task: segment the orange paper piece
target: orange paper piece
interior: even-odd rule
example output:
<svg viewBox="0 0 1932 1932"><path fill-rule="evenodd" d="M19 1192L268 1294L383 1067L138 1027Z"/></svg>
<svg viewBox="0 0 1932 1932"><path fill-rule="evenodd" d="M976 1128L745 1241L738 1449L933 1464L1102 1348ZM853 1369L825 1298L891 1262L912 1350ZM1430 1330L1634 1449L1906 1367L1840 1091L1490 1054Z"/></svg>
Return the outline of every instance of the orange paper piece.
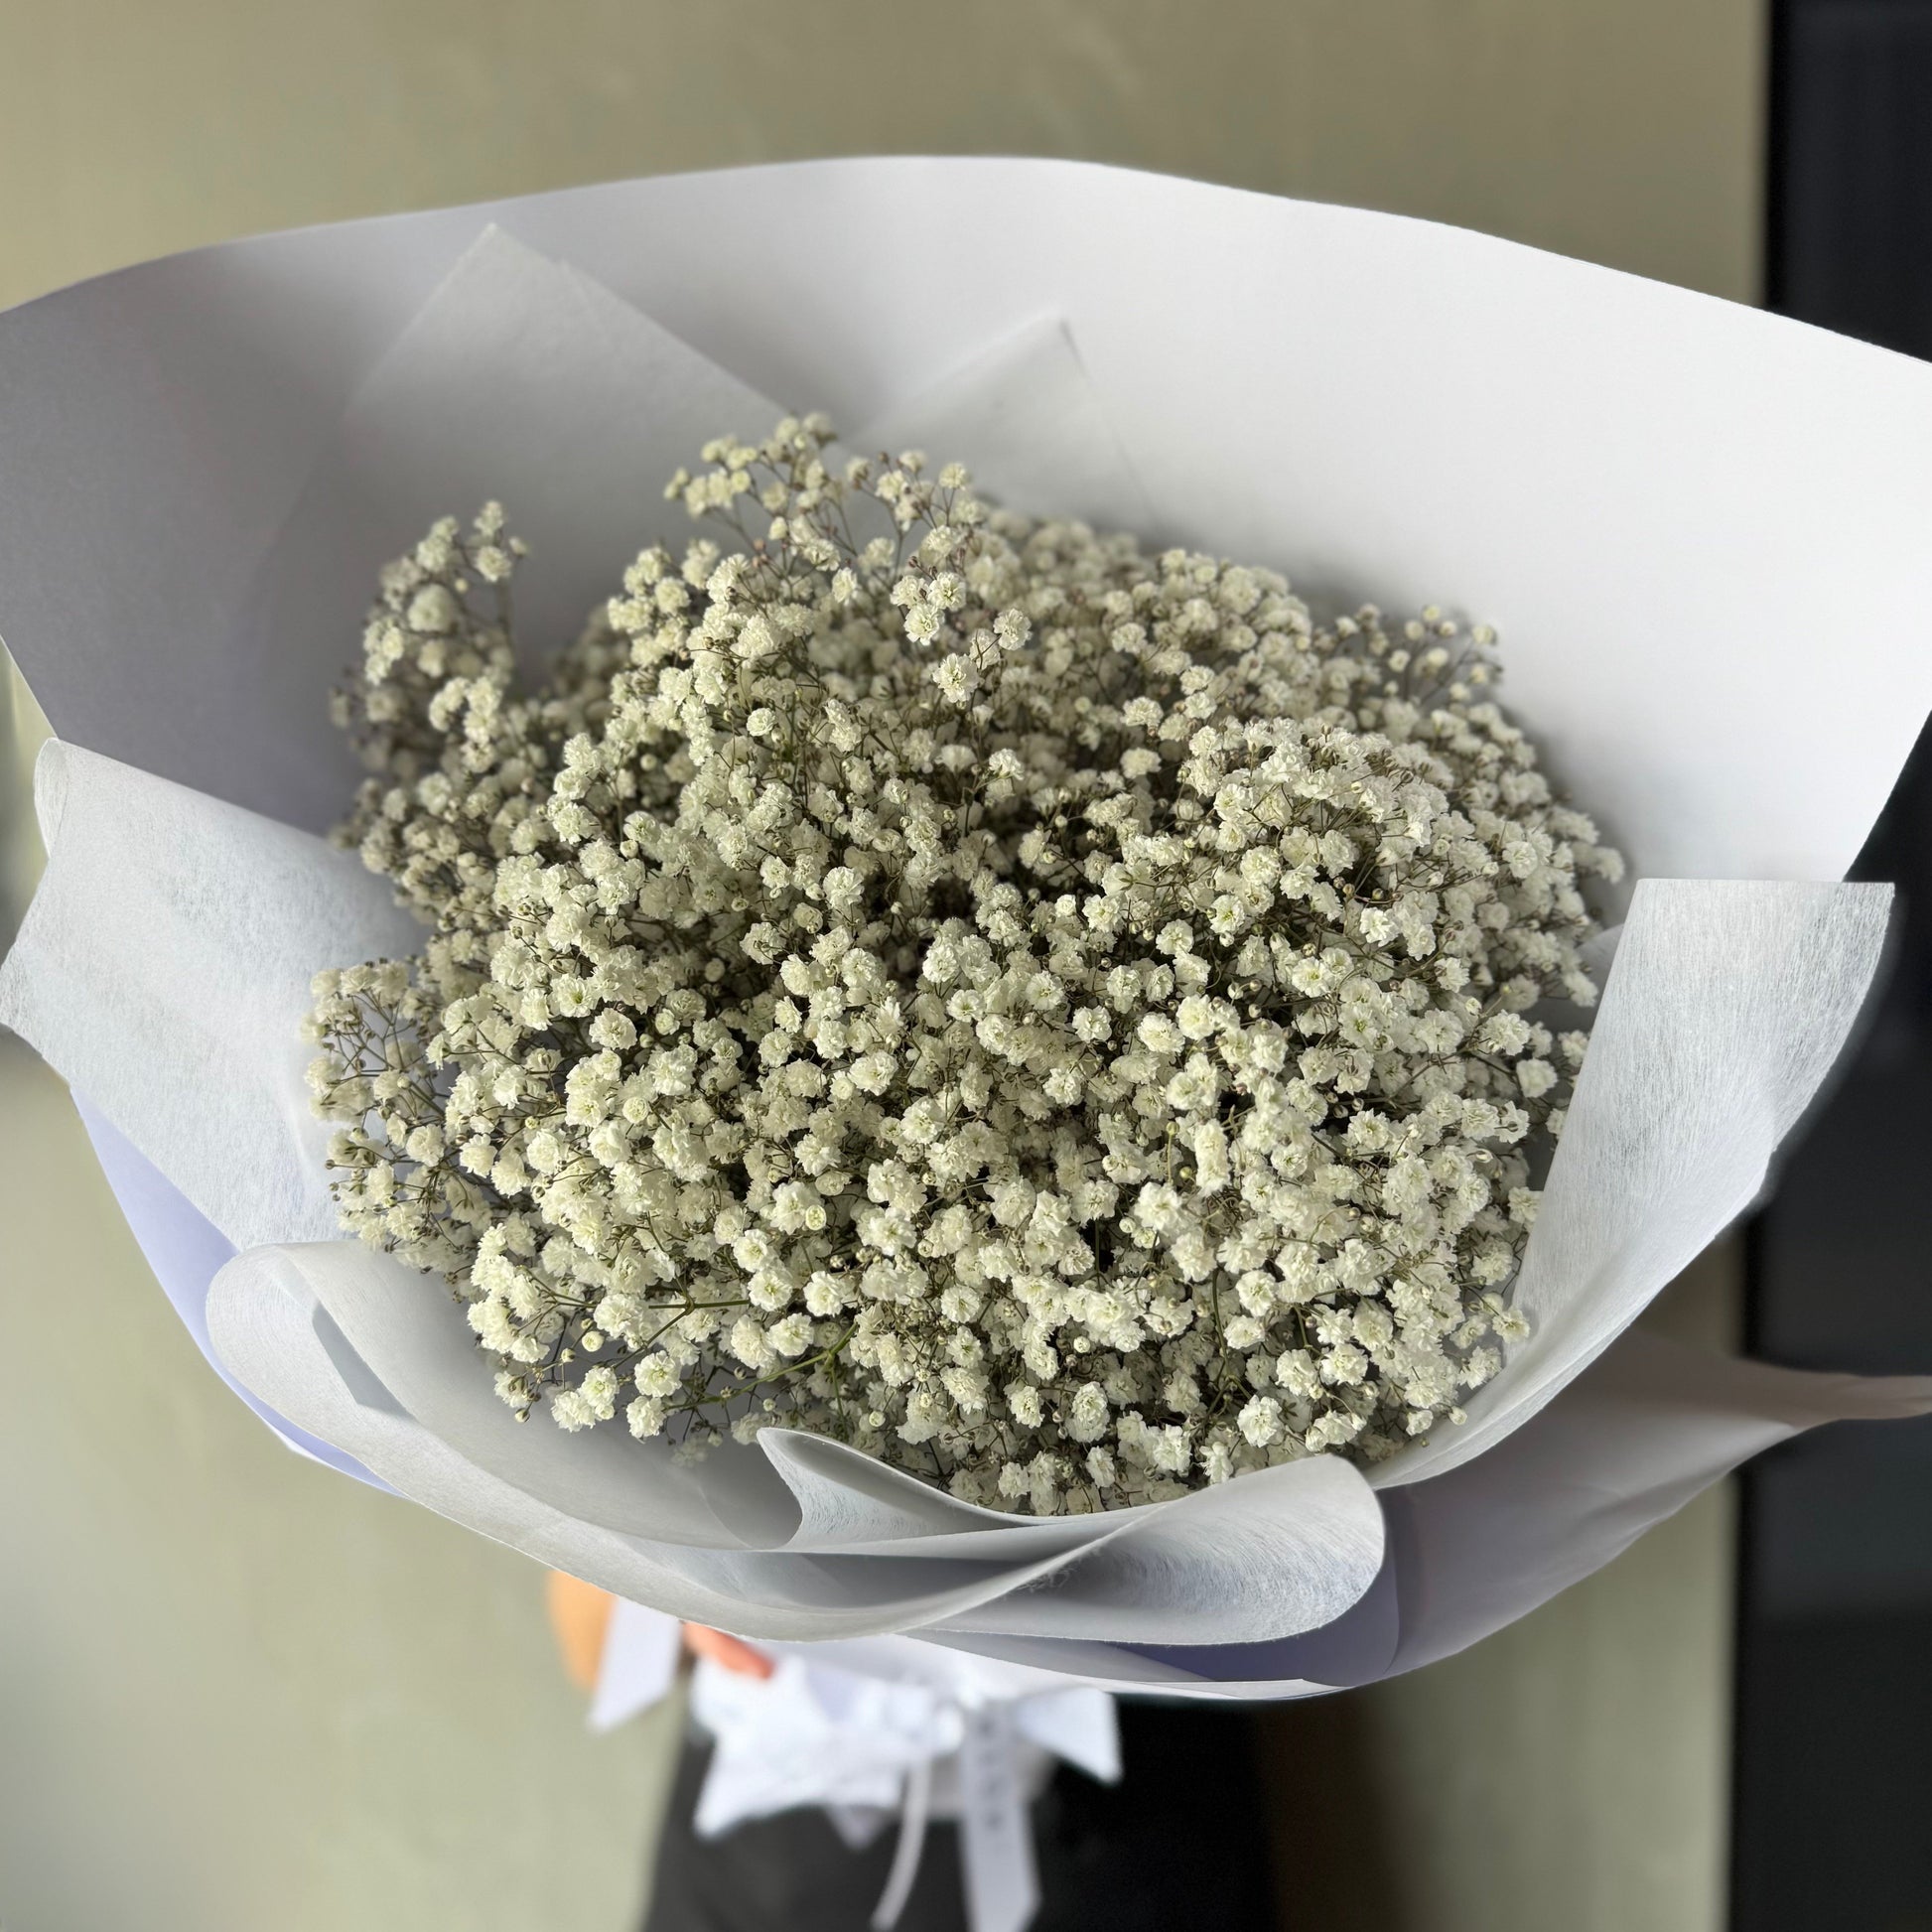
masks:
<svg viewBox="0 0 1932 1932"><path fill-rule="evenodd" d="M692 1653L735 1673L763 1680L772 1677L775 1667L771 1660L762 1653L742 1640L707 1626L686 1622L683 1627L684 1646Z"/></svg>
<svg viewBox="0 0 1932 1932"><path fill-rule="evenodd" d="M560 1571L550 1571L546 1579L546 1607L566 1673L576 1687L588 1694L595 1692L601 1668L604 1648L616 1600L611 1593ZM732 1672L762 1680L771 1677L775 1667L769 1658L742 1640L706 1626L687 1622L682 1626L684 1646L693 1655L707 1659Z"/></svg>
<svg viewBox="0 0 1932 1932"><path fill-rule="evenodd" d="M605 1641L616 1599L611 1593L559 1571L550 1571L546 1581L546 1606L565 1670L573 1684L588 1694L596 1689Z"/></svg>

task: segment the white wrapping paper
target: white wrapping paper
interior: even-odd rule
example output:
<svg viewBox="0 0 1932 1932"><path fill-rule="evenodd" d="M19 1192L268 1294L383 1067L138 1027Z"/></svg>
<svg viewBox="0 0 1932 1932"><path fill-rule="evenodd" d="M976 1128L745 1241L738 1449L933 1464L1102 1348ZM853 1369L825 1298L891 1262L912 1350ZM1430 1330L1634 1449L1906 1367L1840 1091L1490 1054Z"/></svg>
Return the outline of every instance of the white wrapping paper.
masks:
<svg viewBox="0 0 1932 1932"><path fill-rule="evenodd" d="M1648 874L1837 879L1860 846L1929 705L1932 668L1913 641L1932 591L1932 368L1780 318L1441 225L1069 163L874 159L650 180L229 243L79 286L0 318L0 625L60 735L72 742L316 830L341 811L335 759L292 640L248 636L242 618L264 559L361 386L487 222L591 277L766 396L830 411L855 433L1044 317L1063 321L1164 537L1285 565L1310 592L1399 605L1450 598L1503 629L1511 700L1556 755L1557 769ZM500 449L485 486L516 509L556 468L539 447ZM352 650L353 626L321 645L330 676ZM565 611L609 586L558 588ZM569 383L554 356L524 379ZM577 499L594 506L601 482L586 469ZM336 593L358 616L361 582Z"/></svg>
<svg viewBox="0 0 1932 1932"><path fill-rule="evenodd" d="M650 183L245 244L92 284L0 321L0 363L38 378L0 385L0 626L70 749L49 756L49 879L0 980L0 1010L240 1255L215 1280L207 1326L227 1369L281 1418L423 1503L633 1599L759 1637L877 1641L894 1630L1026 1672L1220 1695L1292 1695L1445 1655L1573 1581L1771 1436L1837 1415L1932 1406L1932 1384L1869 1387L1706 1365L1669 1373L1622 1329L1655 1292L1762 1188L1771 1155L1841 1048L1879 958L1884 890L1776 883L1837 876L1859 844L1925 710L1932 670L1909 645L1932 572L1912 533L1932 508L1932 374L1909 362L1717 303L1429 225L1050 164L878 162ZM303 834L342 809L346 767L321 717L376 564L433 516L498 494L535 538L534 641L556 642L641 541L674 533L654 483L709 434L762 426L760 391L858 423L855 443L928 441L1010 497L1288 566L1305 590L1392 603L1449 597L1504 627L1510 701L1644 874L1520 1286L1537 1330L1452 1430L1362 1476L1326 1456L1157 1507L1036 1525L975 1511L846 1450L777 1433L691 1470L621 1437L515 1428L489 1393L455 1312L402 1266L334 1240L292 1034L309 970L413 943L379 887ZM1577 1476L1524 1488L1532 1443ZM166 517L127 484L174 467ZM1818 671L1822 634L1857 640Z"/></svg>

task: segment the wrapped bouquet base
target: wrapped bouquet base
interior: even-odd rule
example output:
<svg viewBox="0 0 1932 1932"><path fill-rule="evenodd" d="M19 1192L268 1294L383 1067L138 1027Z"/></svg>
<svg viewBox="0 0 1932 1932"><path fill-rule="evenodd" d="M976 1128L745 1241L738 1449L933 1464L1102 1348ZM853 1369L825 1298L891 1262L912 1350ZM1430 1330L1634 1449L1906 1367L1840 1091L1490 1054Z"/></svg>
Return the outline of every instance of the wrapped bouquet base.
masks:
<svg viewBox="0 0 1932 1932"><path fill-rule="evenodd" d="M1928 598L1932 372L1772 318L1431 225L1058 164L892 161L640 183L237 244L83 286L0 322L0 627L61 737L39 773L48 875L0 979L0 1014L69 1080L155 1271L223 1374L296 1446L641 1605L771 1643L868 1644L866 1669L1027 1696L1110 1687L1204 1697L1302 1696L1428 1664L1500 1627L1598 1566L1743 1457L1818 1422L1932 1409L1932 1383L1813 1376L1700 1355L1627 1330L1645 1304L1750 1204L1854 1029L1884 949L1888 889L1840 884L1932 698L1932 668L1908 644ZM639 550L685 533L662 483L709 438L764 434L778 404L830 409L857 447L960 458L997 502L1284 570L1317 610L1441 601L1501 627L1508 709L1634 866L1588 1048L1508 1302L1520 1335L1460 1409L1374 1460L1320 1451L1136 1506L1027 1517L969 1500L839 1441L777 1427L691 1460L666 1442L519 1420L493 1393L460 1309L403 1259L341 1237L297 1032L319 969L415 952L422 932L381 882L324 840L352 783L326 717L377 568L440 517L502 498L533 546L516 595L525 646L558 648Z"/></svg>

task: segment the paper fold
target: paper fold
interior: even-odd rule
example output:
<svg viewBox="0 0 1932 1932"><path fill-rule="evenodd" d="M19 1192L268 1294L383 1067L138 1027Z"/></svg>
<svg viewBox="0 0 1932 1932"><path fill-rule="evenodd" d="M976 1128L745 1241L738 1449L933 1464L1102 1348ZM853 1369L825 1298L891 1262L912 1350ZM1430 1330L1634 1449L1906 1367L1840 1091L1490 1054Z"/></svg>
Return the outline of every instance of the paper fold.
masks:
<svg viewBox="0 0 1932 1932"><path fill-rule="evenodd" d="M1552 1399L1760 1194L1778 1145L1812 1101L1864 1005L1883 953L1893 895L1890 886L1648 880L1637 886L1512 1297L1532 1326L1493 1380L1466 1400L1466 1423L1438 1429L1373 1471L1378 1487L1414 1482L1476 1458Z"/></svg>
<svg viewBox="0 0 1932 1932"><path fill-rule="evenodd" d="M310 835L70 745L48 743L37 765L37 802L48 850L48 867L12 949L0 966L0 1022L20 1034L236 1247L334 1236L338 1229L325 1167L329 1130L313 1116L304 1071L315 1050L300 1035L313 975L323 967L414 950L422 931L357 861Z"/></svg>
<svg viewBox="0 0 1932 1932"><path fill-rule="evenodd" d="M1328 1457L1262 1473L1250 1482L1106 1517L1092 1542L1042 1554L923 1557L914 1538L890 1557L729 1544L701 1505L701 1484L756 1481L755 1450L695 1468L675 1464L664 1447L599 1431L576 1437L518 1426L471 1359L456 1360L435 1326L415 1320L430 1283L350 1243L250 1251L219 1271L209 1296L207 1320L216 1351L231 1372L281 1415L355 1458L405 1495L575 1576L673 1614L698 1617L745 1635L801 1639L879 1634L965 1619L971 1629L1113 1637L1181 1644L1280 1634L1333 1619L1369 1587L1381 1565L1382 1521L1369 1490L1350 1466ZM412 1293L384 1299L381 1277L392 1271ZM383 1350L372 1363L359 1352L356 1336ZM1295 1493L1289 1512L1269 1507L1286 1490Z"/></svg>

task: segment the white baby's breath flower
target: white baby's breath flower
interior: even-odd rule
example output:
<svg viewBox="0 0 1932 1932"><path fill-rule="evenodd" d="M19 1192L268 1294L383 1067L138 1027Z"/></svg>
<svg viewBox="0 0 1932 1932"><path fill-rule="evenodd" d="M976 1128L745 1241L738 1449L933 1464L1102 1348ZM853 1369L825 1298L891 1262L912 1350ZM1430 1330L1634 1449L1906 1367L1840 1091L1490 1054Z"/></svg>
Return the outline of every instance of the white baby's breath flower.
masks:
<svg viewBox="0 0 1932 1932"><path fill-rule="evenodd" d="M1558 1127L1586 1040L1540 1024L1542 999L1591 1000L1581 885L1619 866L1537 772L1534 748L1486 696L1491 641L1436 614L1392 627L1372 606L1320 624L1275 573L988 510L955 466L824 471L825 426L789 422L759 447L721 440L672 491L730 538L643 553L539 690L519 687L507 612L522 553L493 504L467 531L448 520L384 575L345 714L370 770L343 836L426 923L417 959L347 965L316 977L309 1075L344 1226L452 1283L505 1402L573 1430L617 1424L696 1448L777 1423L839 1437L974 1500L1041 1513L1138 1503L1308 1453L1372 1458L1444 1422L1529 1330L1506 1292L1536 1207L1527 1140Z"/></svg>

